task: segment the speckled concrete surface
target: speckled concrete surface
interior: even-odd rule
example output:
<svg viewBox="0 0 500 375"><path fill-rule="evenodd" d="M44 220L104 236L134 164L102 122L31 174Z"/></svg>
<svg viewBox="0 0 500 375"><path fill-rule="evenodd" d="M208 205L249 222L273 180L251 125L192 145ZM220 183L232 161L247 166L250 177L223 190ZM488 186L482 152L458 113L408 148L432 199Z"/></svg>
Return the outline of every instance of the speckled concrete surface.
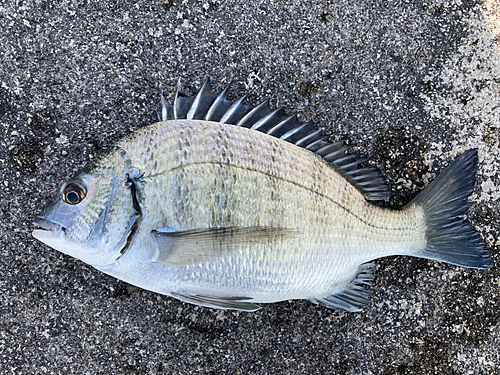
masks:
<svg viewBox="0 0 500 375"><path fill-rule="evenodd" d="M486 0L486 19L477 1L371 1L310 0L284 1L142 0L134 1L0 1L0 343L0 373L11 374L421 374L500 374L499 274L500 222L500 139L500 68L498 48L498 5ZM209 75L217 89L234 80L233 96L249 91L252 104L266 97L315 121L333 140L344 139L380 166L394 191L393 208L403 206L462 150L479 147L480 168L469 219L491 248L495 268L485 271L469 270L435 262L401 257L381 259L371 306L354 315L319 307L303 300L269 305L253 314L212 310L189 305L127 285L36 242L31 236L33 217L60 184L117 139L155 121L161 90L172 93L179 78L185 90L192 93Z"/></svg>

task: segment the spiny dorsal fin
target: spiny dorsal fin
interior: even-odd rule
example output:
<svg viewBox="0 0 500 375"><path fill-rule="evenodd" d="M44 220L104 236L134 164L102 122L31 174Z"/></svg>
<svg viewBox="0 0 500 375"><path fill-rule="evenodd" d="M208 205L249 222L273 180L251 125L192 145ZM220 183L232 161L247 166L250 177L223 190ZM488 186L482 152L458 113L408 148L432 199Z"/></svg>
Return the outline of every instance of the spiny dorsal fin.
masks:
<svg viewBox="0 0 500 375"><path fill-rule="evenodd" d="M350 183L354 186L369 200L383 200L391 197L391 192L380 171L376 168L358 168L359 164L367 159L347 153L348 148L342 142L330 143L324 135L310 122L304 123L299 120L296 115L288 116L282 107L272 111L269 105L269 99L254 107L245 105L246 95L234 102L227 99L228 85L218 96L213 90L208 79L195 96L188 96L177 90L174 97L173 105L169 104L162 95L162 110L160 118L163 121L178 119L195 119L219 122L253 129L287 141L321 156L327 162Z"/></svg>

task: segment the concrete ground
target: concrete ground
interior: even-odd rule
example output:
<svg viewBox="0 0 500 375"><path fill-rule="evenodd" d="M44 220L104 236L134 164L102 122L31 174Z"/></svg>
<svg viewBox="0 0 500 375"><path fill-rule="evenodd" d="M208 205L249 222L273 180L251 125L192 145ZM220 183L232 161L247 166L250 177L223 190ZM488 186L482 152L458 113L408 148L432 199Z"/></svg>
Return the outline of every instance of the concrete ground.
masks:
<svg viewBox="0 0 500 375"><path fill-rule="evenodd" d="M500 374L500 269L500 161L500 113L499 4L495 1L435 0L361 0L229 1L201 0L0 1L0 373L5 374L414 374ZM32 220L59 185L125 134L155 121L162 88L171 96L179 79L185 91L192 93L209 76L218 90L233 80L233 98L249 90L251 104L266 98L317 123L332 140L343 139L379 165L395 193L389 205L400 208L465 149L478 148L481 162L468 219L492 250L494 267L489 270L471 270L431 261L402 257L382 258L370 306L359 313L339 312L301 301L272 304L253 314L201 308L130 286L35 241L31 236Z"/></svg>

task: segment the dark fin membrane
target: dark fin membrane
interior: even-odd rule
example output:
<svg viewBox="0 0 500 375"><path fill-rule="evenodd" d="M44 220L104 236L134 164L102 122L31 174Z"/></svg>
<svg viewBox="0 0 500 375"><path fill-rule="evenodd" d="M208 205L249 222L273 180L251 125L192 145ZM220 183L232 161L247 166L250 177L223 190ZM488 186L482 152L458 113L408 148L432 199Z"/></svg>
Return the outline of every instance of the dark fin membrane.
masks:
<svg viewBox="0 0 500 375"><path fill-rule="evenodd" d="M375 264L368 263L360 266L354 279L347 285L345 289L340 292L318 300L312 300L312 302L328 307L353 312L360 311L361 309L369 304L369 299L372 291L365 286L370 286L375 277L374 275L377 267Z"/></svg>
<svg viewBox="0 0 500 375"><path fill-rule="evenodd" d="M216 98L211 105L209 109L205 114L204 119L208 121L219 121L229 108L232 106L233 102L226 99L227 92L230 86L227 86Z"/></svg>
<svg viewBox="0 0 500 375"><path fill-rule="evenodd" d="M176 293L170 293L171 296L185 302L206 307L220 309L224 309L237 310L247 312L254 312L262 308L258 305L254 304L244 301L251 300L251 298L245 297L218 297L195 295L187 295Z"/></svg>
<svg viewBox="0 0 500 375"><path fill-rule="evenodd" d="M194 100L194 97L191 97L184 94L178 91L176 91L174 98L173 113L175 118L180 118L184 119L187 118L187 114L189 111Z"/></svg>
<svg viewBox="0 0 500 375"><path fill-rule="evenodd" d="M468 197L473 193L478 163L478 151L474 149L466 152L460 156L449 166L428 186L408 204L408 208L414 205L421 206L424 210L427 227L426 235L427 243L426 249L414 256L441 261L465 267L483 269L492 267L491 256L480 236L464 219L469 207Z"/></svg>
<svg viewBox="0 0 500 375"><path fill-rule="evenodd" d="M173 106L162 97L162 105L161 120L165 121L176 119L200 119L224 123L253 129L284 140L306 149L320 156L327 162L350 183L354 186L369 200L381 200L388 199L392 194L380 171L376 168L358 168L358 165L367 159L348 154L343 142L330 143L324 135L310 122L306 123L300 122L296 115L288 116L282 107L272 111L267 100L254 107L245 105L245 96L233 102L227 99L227 93L229 86L218 95L213 90L208 79L194 97L190 97L176 90Z"/></svg>

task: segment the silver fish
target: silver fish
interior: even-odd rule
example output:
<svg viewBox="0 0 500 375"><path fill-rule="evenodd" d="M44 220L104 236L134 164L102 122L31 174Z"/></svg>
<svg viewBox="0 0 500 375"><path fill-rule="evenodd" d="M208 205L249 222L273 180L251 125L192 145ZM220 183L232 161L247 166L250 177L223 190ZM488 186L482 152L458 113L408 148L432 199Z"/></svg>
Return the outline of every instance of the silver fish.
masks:
<svg viewBox="0 0 500 375"><path fill-rule="evenodd" d="M405 255L431 259L472 268L491 268L490 255L480 237L463 219L469 205L467 199L473 191L478 161L477 150L470 150L459 157L417 197L399 211L371 205L370 200L385 200L391 193L377 168L358 168L361 158L348 154L342 142L331 143L310 123L303 123L281 109L271 110L267 101L253 107L244 104L245 97L233 102L226 98L227 89L217 95L207 82L193 98L176 91L173 106L162 97L161 121L130 134L62 186L56 197L35 219L34 237L55 249L84 261L101 271L137 286L191 303L214 308L254 311L261 307L256 304L295 299L305 299L332 308L355 311L368 304L370 293L369 284L374 279L375 265L367 262L390 255Z"/></svg>

